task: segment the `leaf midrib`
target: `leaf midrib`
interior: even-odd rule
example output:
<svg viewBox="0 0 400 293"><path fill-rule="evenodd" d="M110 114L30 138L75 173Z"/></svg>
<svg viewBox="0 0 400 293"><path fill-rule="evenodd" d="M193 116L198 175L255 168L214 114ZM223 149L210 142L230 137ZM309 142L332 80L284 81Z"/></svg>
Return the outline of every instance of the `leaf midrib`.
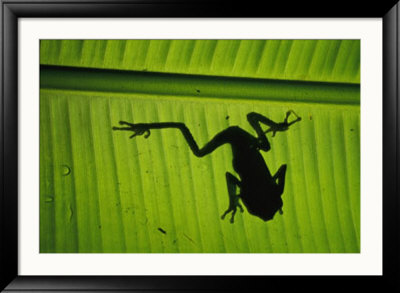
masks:
<svg viewBox="0 0 400 293"><path fill-rule="evenodd" d="M116 93L136 93L174 96L183 97L191 96L201 98L208 98L256 100L264 100L286 102L298 102L331 104L360 105L360 84L338 83L260 79L177 74L132 71L105 70L82 68L51 66L41 66L40 73L40 89L55 89L81 91Z"/></svg>

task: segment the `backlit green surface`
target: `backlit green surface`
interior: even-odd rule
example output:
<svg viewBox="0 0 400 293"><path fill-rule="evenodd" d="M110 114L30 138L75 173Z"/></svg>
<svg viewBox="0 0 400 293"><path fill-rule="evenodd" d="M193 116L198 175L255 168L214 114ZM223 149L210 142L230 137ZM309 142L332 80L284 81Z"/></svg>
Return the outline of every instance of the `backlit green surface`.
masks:
<svg viewBox="0 0 400 293"><path fill-rule="evenodd" d="M354 40L107 40L42 40L40 54L41 64L113 69L207 75L278 79L359 83L360 79L360 40Z"/></svg>
<svg viewBox="0 0 400 293"><path fill-rule="evenodd" d="M221 80L222 87L217 87L207 78L190 79L195 88L173 75L161 75L169 81L171 89L156 80L152 74L131 76L133 85L120 90L126 83L115 85L121 79L112 71L93 75L63 70L57 75L41 74L40 109L40 252L174 252L360 252L360 121L359 92L356 87L334 83L313 83L309 80L356 83L359 77L359 48L359 41L292 41L289 54L282 41L274 56L265 49L279 41L265 42L263 52L259 48L261 41L143 41L83 42L79 55L73 49L79 41L42 41L41 64L120 69L129 69L176 73L208 74L224 76L269 77L309 81L294 89L293 83L281 84L271 91L265 91L265 82L254 83L239 79L240 88L247 88L235 98L234 84ZM129 133L110 130L121 120L133 122L185 122L201 147L217 133L231 125L237 125L255 135L245 116L252 111L258 112L280 123L289 108L304 119L285 132L279 132L273 139L270 134L271 151L263 154L272 174L283 164L288 164L283 202L283 215L277 214L272 221L265 222L247 212L237 213L234 224L219 218L229 205L224 172L233 172L230 146L224 146L204 158L194 157L178 130L153 130L149 138L137 137L129 140ZM297 59L278 59L270 66L272 57L286 54L303 56ZM193 42L195 46L190 59L182 48L190 49ZM330 53L335 44L339 48L335 58ZM346 42L352 49L343 57ZM216 43L214 54L209 53L211 43ZM157 60L153 52L165 52ZM322 100L331 91L331 99ZM323 71L330 64L336 64L329 70ZM217 53L225 47L226 54ZM301 43L302 53L296 52ZM94 44L91 53L88 44ZM326 54L319 53L323 46ZM138 57L146 54L145 61ZM234 56L234 43L238 48ZM207 59L212 54L212 62Z"/></svg>

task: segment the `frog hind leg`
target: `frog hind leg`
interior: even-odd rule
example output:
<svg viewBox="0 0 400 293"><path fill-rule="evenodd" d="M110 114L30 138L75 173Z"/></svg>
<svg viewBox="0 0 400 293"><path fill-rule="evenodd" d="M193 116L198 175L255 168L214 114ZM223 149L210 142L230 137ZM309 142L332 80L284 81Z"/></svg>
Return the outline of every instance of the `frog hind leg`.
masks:
<svg viewBox="0 0 400 293"><path fill-rule="evenodd" d="M227 214L231 212L232 212L230 222L234 224L234 218L237 211L238 206L241 212L243 212L243 208L239 202L240 196L236 194L236 188L241 186L241 183L235 176L228 172L226 172L226 179L229 198L229 206L228 208L221 217L221 219L224 219Z"/></svg>
<svg viewBox="0 0 400 293"><path fill-rule="evenodd" d="M287 164L283 164L278 170L273 177L273 180L276 181L278 188L280 196L281 195L283 194L285 182L285 176L287 168ZM279 211L280 214L283 214L282 208L280 208Z"/></svg>

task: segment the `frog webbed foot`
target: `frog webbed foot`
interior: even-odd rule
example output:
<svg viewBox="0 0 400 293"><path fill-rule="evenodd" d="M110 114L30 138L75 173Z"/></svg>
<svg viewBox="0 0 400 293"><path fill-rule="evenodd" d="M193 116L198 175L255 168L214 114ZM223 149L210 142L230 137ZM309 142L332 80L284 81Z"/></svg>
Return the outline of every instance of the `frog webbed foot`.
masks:
<svg viewBox="0 0 400 293"><path fill-rule="evenodd" d="M148 138L150 135L150 130L148 129L133 129L134 132L129 138L133 139L132 138L138 135L143 135L144 138Z"/></svg>
<svg viewBox="0 0 400 293"><path fill-rule="evenodd" d="M269 128L265 131L263 132L266 134L270 132L272 132L272 137L275 137L276 133L279 132L287 131L288 130L290 126L299 121L301 121L301 117L296 114L296 113L292 110L287 111L287 112L283 122L277 123L272 123L268 124ZM296 116L294 117L296 118L289 122L288 120L290 115Z"/></svg>
<svg viewBox="0 0 400 293"><path fill-rule="evenodd" d="M239 197L237 197L237 202L236 200L234 204L230 204L229 208L227 209L221 217L222 220L224 220L225 216L231 212L232 212L231 216L230 223L234 223L234 218L237 211L237 208L239 208L240 212L243 213L244 211L243 207L242 206L239 202Z"/></svg>
<svg viewBox="0 0 400 293"><path fill-rule="evenodd" d="M141 123L135 124L124 121L119 121L119 124L122 125L126 125L126 127L114 127L111 129L116 130L120 130L131 131L134 133L128 138L132 138L136 136L140 136L142 135L145 137L143 138L148 138L150 135L150 130L147 124Z"/></svg>
<svg viewBox="0 0 400 293"><path fill-rule="evenodd" d="M221 217L222 221L228 213L232 212L230 222L234 224L234 218L237 211L238 207L242 213L243 212L243 208L239 202L240 196L240 194L236 194L236 189L237 187L241 187L241 183L235 176L228 172L226 172L226 179L229 198L229 206L228 208Z"/></svg>

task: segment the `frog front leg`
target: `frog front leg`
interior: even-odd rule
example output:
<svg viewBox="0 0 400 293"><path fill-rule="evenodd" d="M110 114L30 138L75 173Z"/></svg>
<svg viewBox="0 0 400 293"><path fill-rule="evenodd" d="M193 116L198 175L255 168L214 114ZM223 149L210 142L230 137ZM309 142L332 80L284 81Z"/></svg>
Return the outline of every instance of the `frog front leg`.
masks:
<svg viewBox="0 0 400 293"><path fill-rule="evenodd" d="M224 219L226 215L230 212L232 212L231 218L229 222L234 223L234 217L237 211L237 207L239 207L240 211L243 212L243 208L239 202L240 196L236 194L236 187L240 187L241 183L235 176L228 172L226 172L226 179L228 191L229 199L229 206L228 208L221 217L221 219Z"/></svg>
<svg viewBox="0 0 400 293"><path fill-rule="evenodd" d="M261 149L265 151L270 151L270 145L268 140L265 134L272 131L272 136L275 136L276 132L280 132L288 130L290 126L299 121L301 121L301 117L298 116L293 110L289 110L286 114L284 121L279 123L275 122L268 118L258 113L254 112L248 113L247 118L252 127L256 130L258 137L260 150ZM260 122L270 127L265 131L261 130ZM290 122L288 120L291 113L297 118Z"/></svg>

